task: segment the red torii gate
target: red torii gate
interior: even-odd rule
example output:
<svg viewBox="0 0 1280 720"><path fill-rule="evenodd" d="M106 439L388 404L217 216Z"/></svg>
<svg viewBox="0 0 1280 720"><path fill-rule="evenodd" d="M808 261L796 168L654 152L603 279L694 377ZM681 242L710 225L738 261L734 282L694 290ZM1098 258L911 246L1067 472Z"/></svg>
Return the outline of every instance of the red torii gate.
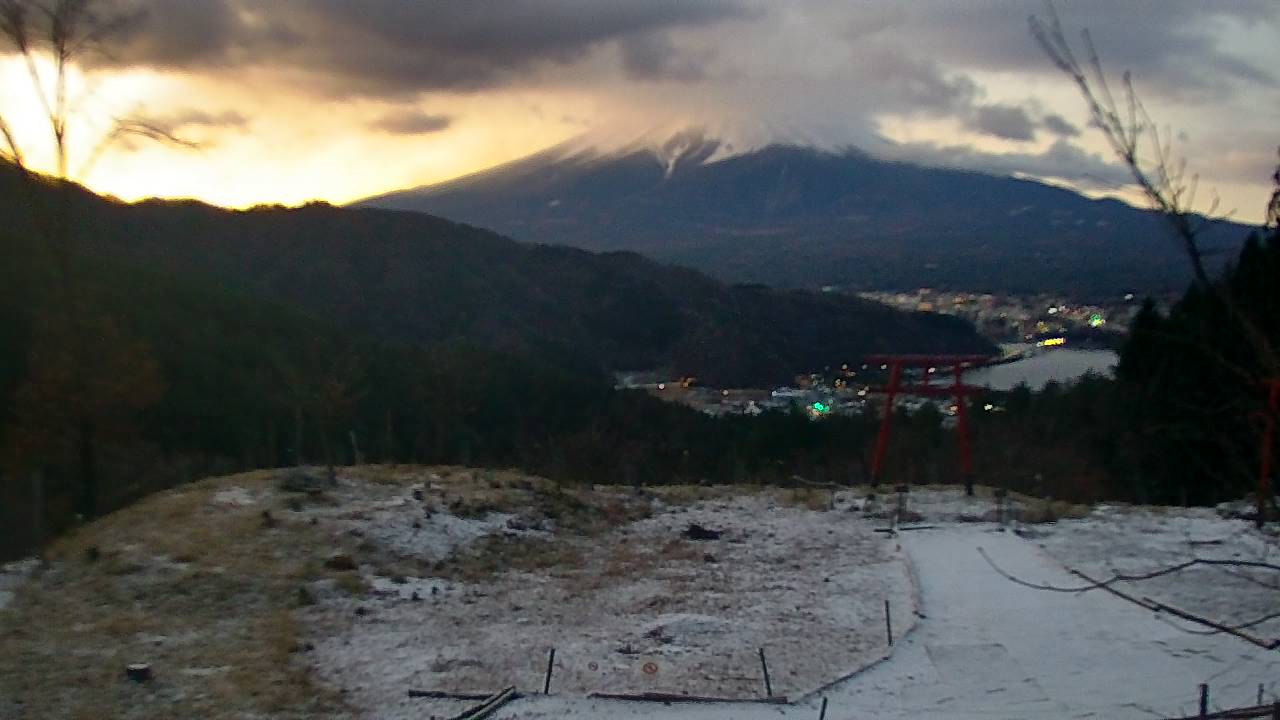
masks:
<svg viewBox="0 0 1280 720"><path fill-rule="evenodd" d="M965 385L962 379L964 369L990 362L993 357L985 355L871 355L866 358L868 364L880 364L889 370L889 384L882 388L868 388L872 392L886 394L885 409L876 445L872 471L872 484L879 484L887 452L892 422L894 401L899 394L933 397L952 397L956 399L958 424L957 433L963 479L967 495L972 495L974 478L967 406L965 401L968 396L983 392L984 388ZM953 379L952 385L932 385L930 381L932 373L926 371L923 383L902 385L902 372L904 367L935 368L951 368Z"/></svg>

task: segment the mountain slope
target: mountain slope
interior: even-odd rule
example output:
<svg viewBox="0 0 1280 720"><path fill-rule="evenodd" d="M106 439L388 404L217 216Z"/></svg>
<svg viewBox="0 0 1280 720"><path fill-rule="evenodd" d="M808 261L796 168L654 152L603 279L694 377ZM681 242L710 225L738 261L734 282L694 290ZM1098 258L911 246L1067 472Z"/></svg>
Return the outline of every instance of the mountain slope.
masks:
<svg viewBox="0 0 1280 720"><path fill-rule="evenodd" d="M117 203L74 189L74 233L84 252L145 265L170 275L211 277L224 288L291 306L360 332L420 343L464 343L543 358L587 371L662 369L719 384L765 384L784 381L796 373L852 361L869 352L988 351L991 346L962 322L938 316L904 314L856 298L725 285L697 272L663 265L628 253L595 254L571 248L523 245L491 232L421 214L369 209L343 209L321 204L296 209L264 208L236 213L193 202ZM26 204L0 205L0 223L21 233L33 221ZM0 177L16 198L11 173Z"/></svg>
<svg viewBox="0 0 1280 720"><path fill-rule="evenodd" d="M388 194L361 202L365 206L424 211L467 222L480 222L517 239L597 249L624 249L701 269L721 279L798 287L834 285L876 289L927 286L996 291L1033 292L1045 291L1095 295L1182 289L1187 279L1185 264L1158 216L1113 200L1091 200L1073 192L1032 181L877 160L855 151L835 153L790 146L774 146L709 162L720 148L714 140L680 145L670 153L641 147L613 154L557 149L452 182ZM1207 229L1204 240L1211 249L1237 248L1249 229L1226 222Z"/></svg>

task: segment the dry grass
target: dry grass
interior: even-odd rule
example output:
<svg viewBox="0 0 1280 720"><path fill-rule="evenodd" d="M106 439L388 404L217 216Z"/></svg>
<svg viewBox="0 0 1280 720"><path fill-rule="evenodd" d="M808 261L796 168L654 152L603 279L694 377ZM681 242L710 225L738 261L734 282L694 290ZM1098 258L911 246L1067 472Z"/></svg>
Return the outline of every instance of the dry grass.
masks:
<svg viewBox="0 0 1280 720"><path fill-rule="evenodd" d="M1015 508L1014 516L1019 522L1031 524L1049 523L1064 519L1081 519L1088 516L1093 510L1090 506L1048 499L1031 499L1026 501L1019 501Z"/></svg>
<svg viewBox="0 0 1280 720"><path fill-rule="evenodd" d="M485 581L500 573L509 572L524 572L535 573L575 567L585 555L585 547L573 538L537 539L492 536L480 539L463 552L432 567L431 576L459 582L478 583Z"/></svg>
<svg viewBox="0 0 1280 720"><path fill-rule="evenodd" d="M439 563L383 552L361 536L338 530L337 517L357 518L364 510L345 507L342 492L289 493L279 490L280 472L262 471L208 480L157 495L69 534L47 550L50 568L27 581L0 619L0 717L22 720L41 718L260 718L345 717L353 714L339 695L311 678L305 639L317 629L299 627L298 609L313 605L320 591L366 596L368 571L391 579L429 575L466 582L511 572L540 573L565 580L579 597L608 588L629 577L660 576L679 595L682 568L703 568L703 546L681 539L638 545L609 531L651 516L657 509L762 493L782 505L827 510L832 498L828 489L725 486L671 486L639 489L564 485L512 471L453 467L369 466L341 469L341 475L362 479L372 501L406 495L409 487L422 488L425 506L469 518L500 511L548 534L542 537L486 536ZM156 679L143 686L124 679L125 664L150 662ZM334 551L351 555L367 571L334 571L324 565ZM248 495L252 503L229 501L226 493ZM343 627L324 627L325 634L342 632Z"/></svg>
<svg viewBox="0 0 1280 720"><path fill-rule="evenodd" d="M289 609L294 606L303 580L319 575L324 538L309 523L277 521L273 528L264 527L260 506L215 506L210 502L217 491L233 486L269 491L273 473L260 472L206 481L158 495L91 524L56 542L46 553L51 567L23 586L12 605L0 614L0 636L6 639L0 657L0 716L13 709L16 718L172 718L179 707L183 716L205 718L342 716L348 713L339 699L312 683L299 652L299 628ZM145 686L132 683L124 677L124 665L134 662L151 663L156 678Z"/></svg>
<svg viewBox="0 0 1280 720"><path fill-rule="evenodd" d="M156 495L65 536L46 550L50 568L27 582L0 617L0 717L34 718L305 717L350 715L340 696L311 681L303 635L293 612L316 601L314 581L328 579L335 590L360 597L370 591L361 572L328 570L323 562L335 550L348 553L380 575L392 578L421 575L424 568L409 560L379 557L357 537L332 537L324 519L338 501L328 493L288 493L277 489L282 472L259 471L199 482ZM340 470L388 492L422 484L427 504L467 518L500 511L555 530L547 539L488 537L431 569L433 575L470 581L512 570L609 579L694 552L677 544L643 554L620 547L589 574L581 568L593 541L610 529L651 515L656 500L673 505L732 495L731 488L674 487L653 491L569 486L507 470L480 470L460 467L370 466ZM156 678L144 686L124 677L124 665L134 662L151 663ZM255 504L226 502L220 491L248 492Z"/></svg>

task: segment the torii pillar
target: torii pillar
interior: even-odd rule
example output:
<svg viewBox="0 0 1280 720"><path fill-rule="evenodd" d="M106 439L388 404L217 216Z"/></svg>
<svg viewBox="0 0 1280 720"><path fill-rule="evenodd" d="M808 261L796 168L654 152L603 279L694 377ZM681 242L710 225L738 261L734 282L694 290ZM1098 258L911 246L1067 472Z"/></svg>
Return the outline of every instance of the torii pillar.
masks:
<svg viewBox="0 0 1280 720"><path fill-rule="evenodd" d="M973 496L974 475L967 398L984 391L981 387L965 385L963 381L963 370L991 362L992 357L984 355L874 355L866 357L868 364L880 364L890 372L888 386L869 390L886 395L883 418L877 439L872 471L872 485L879 485L887 454L892 424L894 401L899 394L927 397L954 397L957 405L957 437L963 483L967 495ZM903 368L951 368L953 377L952 385L934 385L930 383L932 373L925 371L923 382L904 385L902 381Z"/></svg>

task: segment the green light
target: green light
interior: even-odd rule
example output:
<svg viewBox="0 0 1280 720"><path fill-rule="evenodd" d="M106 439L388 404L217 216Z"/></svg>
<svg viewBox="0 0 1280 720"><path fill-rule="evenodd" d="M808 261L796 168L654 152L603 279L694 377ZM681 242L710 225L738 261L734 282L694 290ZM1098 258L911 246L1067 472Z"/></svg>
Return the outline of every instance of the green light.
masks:
<svg viewBox="0 0 1280 720"><path fill-rule="evenodd" d="M1105 320L1102 315L1098 313L1091 314L1089 321L1089 325L1095 328L1099 327L1105 324Z"/></svg>
<svg viewBox="0 0 1280 720"><path fill-rule="evenodd" d="M829 411L830 407L824 403L820 402L815 402L812 406L815 411L821 413L825 413Z"/></svg>

